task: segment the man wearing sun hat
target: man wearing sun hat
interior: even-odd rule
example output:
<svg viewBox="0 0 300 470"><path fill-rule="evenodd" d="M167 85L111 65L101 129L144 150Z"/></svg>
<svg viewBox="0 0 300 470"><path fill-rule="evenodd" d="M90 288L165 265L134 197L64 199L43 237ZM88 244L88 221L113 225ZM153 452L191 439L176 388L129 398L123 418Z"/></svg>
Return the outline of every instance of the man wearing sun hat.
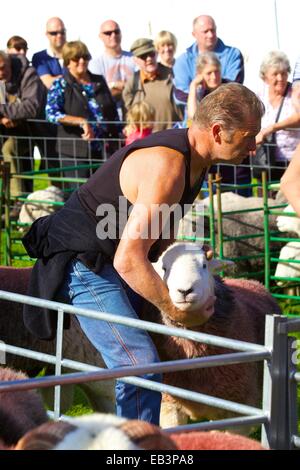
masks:
<svg viewBox="0 0 300 470"><path fill-rule="evenodd" d="M130 49L134 57L135 62L139 68L127 82L123 94L123 99L127 110L134 104L141 101L146 101L155 109L155 120L154 131L164 130L172 127L174 122L180 121L182 118L180 111L173 99L173 86L171 73L169 68L157 62L157 55L153 41L147 38L140 38L135 40Z"/></svg>

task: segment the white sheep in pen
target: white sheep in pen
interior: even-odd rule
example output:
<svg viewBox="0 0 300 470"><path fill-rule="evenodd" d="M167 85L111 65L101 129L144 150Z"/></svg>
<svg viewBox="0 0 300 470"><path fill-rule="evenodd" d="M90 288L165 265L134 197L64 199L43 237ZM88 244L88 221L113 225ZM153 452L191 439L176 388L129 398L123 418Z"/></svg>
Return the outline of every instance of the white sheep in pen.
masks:
<svg viewBox="0 0 300 470"><path fill-rule="evenodd" d="M221 194L222 213L227 212L244 210L246 212L240 212L232 214L223 214L222 221L223 237L232 239L223 243L223 258L242 258L235 261L235 276L243 274L264 270L264 253L265 249L264 234L264 224L263 199L259 197L244 197L231 192L226 192ZM184 224L181 222L179 229L179 234L192 234L192 229L191 225L199 218L203 218L203 215L194 216L189 211L184 220ZM217 222L217 197L215 194L213 198L214 202L215 220L214 229L216 237L216 250L218 254L221 248L219 241L219 228ZM269 223L270 231L277 231L275 214L269 217ZM208 197L197 203L208 212L210 202ZM208 222L208 217L204 216L204 234L209 237ZM279 203L272 199L268 199L269 208ZM278 242L271 242L270 246L272 250L278 249ZM239 240L234 238L239 236L250 236ZM261 235L258 237L251 238L254 235ZM261 209L255 211L252 209Z"/></svg>
<svg viewBox="0 0 300 470"><path fill-rule="evenodd" d="M299 237L299 241L289 242L281 249L280 253L279 258L285 260L300 261L300 218L285 215L281 215L277 217L277 227L280 232L288 232L294 236ZM296 263L282 262L279 261L276 267L275 276L285 278L292 278L296 277L300 278L300 263ZM283 212L288 213L294 213L294 210L291 205L288 205ZM288 284L289 281L277 280L277 284L282 286Z"/></svg>
<svg viewBox="0 0 300 470"><path fill-rule="evenodd" d="M280 314L280 308L274 299L261 283L253 280L221 278L212 276L216 270L220 270L224 264L221 260L207 260L204 252L199 246L188 243L176 243L167 249L155 266L157 271L166 282L172 302L188 316L191 310L199 310L199 327L192 327L195 331L253 343L264 344L265 314ZM247 363L243 364L204 368L180 372L164 373L164 383L228 400L242 403L252 406L260 406L262 383L262 363ZM188 417L195 420L206 419L219 419L232 416L231 412L211 407L168 395L163 395L161 425L165 427L188 423ZM170 360L208 356L232 352L224 348L211 346L186 339L161 335L154 335L154 341L157 347L161 360ZM180 326L148 303L142 318L171 326Z"/></svg>
<svg viewBox="0 0 300 470"><path fill-rule="evenodd" d="M22 204L21 210L19 216L18 222L25 224L30 224L39 218L49 215L56 211L60 206L55 205L51 203L58 202L64 202L64 195L62 190L54 186L50 186L45 189L36 191L32 193L27 196L27 201ZM40 202L29 202L31 201L42 201Z"/></svg>

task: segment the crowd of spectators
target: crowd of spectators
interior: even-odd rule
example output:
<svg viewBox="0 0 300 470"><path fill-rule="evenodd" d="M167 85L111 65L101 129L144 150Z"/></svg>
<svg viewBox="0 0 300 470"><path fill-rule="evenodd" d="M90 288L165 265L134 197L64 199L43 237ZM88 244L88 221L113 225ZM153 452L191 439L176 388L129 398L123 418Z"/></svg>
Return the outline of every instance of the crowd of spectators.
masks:
<svg viewBox="0 0 300 470"><path fill-rule="evenodd" d="M188 126L201 99L224 83L232 81L244 83L244 62L241 50L227 45L217 36L217 28L213 17L201 15L194 19L192 34L196 41L175 59L177 40L172 32L160 31L154 40L147 38L136 38L129 51L122 50L122 32L119 24L113 20L104 21L100 26L99 37L104 47L102 54L92 58L87 46L80 41L67 41L67 31L63 21L55 16L46 22L47 48L33 54L31 64L27 58L28 43L24 38L14 35L7 42L7 51L0 51L0 134L3 160L10 161L12 172L33 170L33 148L38 146L42 159L41 168L74 167L95 162L110 156L117 146L146 136L153 132L173 127ZM291 69L287 56L279 51L273 51L264 59L259 73L266 86L260 97L266 108L261 131L257 137L258 146L276 132L276 162L279 166L286 166L300 138L300 78L300 57L297 62L293 74L293 84L287 81ZM242 170L234 175L226 168L219 168L225 182L245 183L250 181L251 175ZM32 183L12 179L11 191L14 196L32 190ZM91 170L84 168L80 171L69 171L64 176L88 177ZM271 176L277 179L282 173L280 169Z"/></svg>

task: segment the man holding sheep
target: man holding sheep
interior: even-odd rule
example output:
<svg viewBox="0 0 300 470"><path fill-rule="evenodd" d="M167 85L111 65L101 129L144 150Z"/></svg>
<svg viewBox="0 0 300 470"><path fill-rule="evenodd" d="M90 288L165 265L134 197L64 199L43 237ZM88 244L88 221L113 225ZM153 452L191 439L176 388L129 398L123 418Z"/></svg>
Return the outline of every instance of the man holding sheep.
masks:
<svg viewBox="0 0 300 470"><path fill-rule="evenodd" d="M225 162L239 164L248 153L256 148L255 137L260 129L263 106L255 94L242 85L231 83L220 87L202 100L189 129L173 129L157 133L119 150L76 192L71 196L63 208L54 215L38 220L24 239L24 244L31 256L39 258L33 270L29 294L47 299L65 300L78 307L107 312L137 320L143 299L149 301L171 318L189 328L199 324L199 318L191 312L187 315L172 303L166 285L153 268L152 264L177 235L171 232L167 238L163 236L163 228L159 211L161 206L180 206L184 215L186 206L191 204L199 192L209 165ZM107 366L111 368L133 365L144 365L159 361L159 357L150 337L146 331L78 316L78 320L87 337L101 353ZM160 393L117 381L116 390L117 414L132 419L140 419L159 424ZM55 323L46 310L37 315L28 305L25 309L25 323L32 333L45 338L53 337L55 333ZM99 235L99 224L105 220L107 227L107 237ZM142 378L154 381L161 381L160 374L147 374ZM152 236L152 226L159 224L158 236ZM126 201L127 212L120 208L120 198ZM114 208L115 217L108 215L110 206ZM169 225L174 230L175 223L173 219Z"/></svg>

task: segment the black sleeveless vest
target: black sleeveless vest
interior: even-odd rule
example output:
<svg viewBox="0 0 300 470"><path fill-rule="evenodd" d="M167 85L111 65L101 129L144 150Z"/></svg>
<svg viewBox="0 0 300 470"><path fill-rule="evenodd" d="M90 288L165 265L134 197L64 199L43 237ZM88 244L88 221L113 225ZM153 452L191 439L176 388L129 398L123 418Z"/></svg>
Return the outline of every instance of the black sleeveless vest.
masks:
<svg viewBox="0 0 300 470"><path fill-rule="evenodd" d="M167 147L178 151L184 155L186 165L185 180L185 186L182 197L179 203L182 208L182 213L188 210L188 205L193 202L201 187L205 174L205 170L193 188L190 187L190 148L187 136L187 129L171 129L154 134L142 140L137 141L115 153L78 191L74 193L60 210L49 216L41 218L35 221L23 239L23 243L29 255L33 258L38 258L34 266L29 284L28 295L47 300L54 300L67 301L59 297L60 288L64 281L66 265L73 259L78 259L97 274L105 262L112 262L119 242L119 227L116 227L117 236L100 239L97 235L96 228L101 217L96 216L97 207L102 204L108 203L113 205L117 214L119 207L119 197L123 195L120 187L119 178L120 169L123 161L130 152L137 149L160 146ZM34 335L42 339L51 339L55 336L56 326L56 314L44 308L39 308L24 304L24 323L28 330ZM148 255L149 261L155 261L163 249L162 240L158 239L152 246Z"/></svg>
<svg viewBox="0 0 300 470"><path fill-rule="evenodd" d="M125 158L134 150L159 146L173 149L184 155L186 168L185 175L185 185L183 194L179 203L183 215L187 212L189 205L191 205L201 188L205 175L205 170L192 189L190 186L190 164L191 158L190 151L190 147L187 134L188 129L171 129L166 131L158 132L152 134L146 138L134 142L130 145L119 150L103 165L92 175L86 183L79 188L78 193L79 200L90 215L99 223L99 218L95 217L97 208L100 204L109 204L114 207L117 217L114 218L117 225L115 231L117 235L115 242L115 250L119 241L122 230L118 223L119 218L124 220L124 217L120 217L119 208L119 197L123 195L120 185L119 179L120 169ZM159 251L160 239L155 242L150 251L149 259L154 262ZM129 211L131 206L128 200L126 210ZM110 221L112 225L115 221Z"/></svg>

